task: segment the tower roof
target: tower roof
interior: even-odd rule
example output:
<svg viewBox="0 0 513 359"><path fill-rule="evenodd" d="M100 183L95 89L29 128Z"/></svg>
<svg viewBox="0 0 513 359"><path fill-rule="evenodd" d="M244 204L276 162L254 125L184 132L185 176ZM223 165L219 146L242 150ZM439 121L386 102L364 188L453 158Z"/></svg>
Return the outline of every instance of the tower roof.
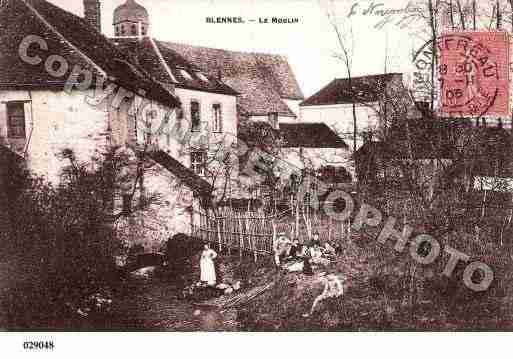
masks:
<svg viewBox="0 0 513 359"><path fill-rule="evenodd" d="M113 24L115 25L126 21L135 22L149 23L149 15L145 7L139 4L133 0L127 0L125 3L117 7L114 11L114 15Z"/></svg>

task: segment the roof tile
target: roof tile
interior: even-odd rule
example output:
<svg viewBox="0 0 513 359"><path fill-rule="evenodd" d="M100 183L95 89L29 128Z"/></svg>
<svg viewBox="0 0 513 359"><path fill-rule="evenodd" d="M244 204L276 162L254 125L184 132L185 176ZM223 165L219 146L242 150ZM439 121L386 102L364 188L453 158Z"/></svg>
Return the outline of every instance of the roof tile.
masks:
<svg viewBox="0 0 513 359"><path fill-rule="evenodd" d="M401 78L403 74L395 73L372 75L368 76L339 79L334 80L318 92L301 103L300 106L313 106L358 103L374 102L378 101L385 91L387 84L391 82L394 78Z"/></svg>
<svg viewBox="0 0 513 359"><path fill-rule="evenodd" d="M130 91L144 90L147 97L172 107L179 105L178 99L166 89L149 78L144 71L131 63L129 57L118 51L112 43L83 19L57 7L44 0L10 0L9 5L0 11L0 69L0 88L51 88L62 89L73 67L78 65L85 69L90 69L96 75L100 75L103 70L114 82ZM27 35L36 35L42 37L48 44L48 51L31 49L44 59L50 54L63 56L68 62L71 67L67 74L60 78L53 77L45 70L44 65L31 65L23 62L18 53L18 47ZM34 8L33 12L27 3Z"/></svg>
<svg viewBox="0 0 513 359"><path fill-rule="evenodd" d="M165 46L177 52L195 66L211 76L218 78L241 94L239 104L241 112L248 115L266 115L272 112L276 112L284 116L296 117L283 99L302 100L304 97L291 68L286 58L279 55L261 54L240 52L174 43L165 41Z"/></svg>

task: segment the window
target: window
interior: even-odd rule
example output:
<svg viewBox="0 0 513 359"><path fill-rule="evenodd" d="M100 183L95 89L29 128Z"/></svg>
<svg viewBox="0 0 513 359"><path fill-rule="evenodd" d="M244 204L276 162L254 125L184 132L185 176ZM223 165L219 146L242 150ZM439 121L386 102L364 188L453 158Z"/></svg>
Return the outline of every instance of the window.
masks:
<svg viewBox="0 0 513 359"><path fill-rule="evenodd" d="M121 34L124 35L126 34L125 27L124 25L121 25Z"/></svg>
<svg viewBox="0 0 513 359"><path fill-rule="evenodd" d="M176 110L176 118L179 120L181 120L185 118L184 111L183 107L181 107Z"/></svg>
<svg viewBox="0 0 513 359"><path fill-rule="evenodd" d="M196 152L191 152L191 169L197 174L201 176L205 176L206 160L206 153L203 151L194 151Z"/></svg>
<svg viewBox="0 0 513 359"><path fill-rule="evenodd" d="M137 34L137 25L133 24L131 26L131 35L132 35L136 36Z"/></svg>
<svg viewBox="0 0 513 359"><path fill-rule="evenodd" d="M147 32L146 33L146 29L143 25L142 30L142 35L145 36Z"/></svg>
<svg viewBox="0 0 513 359"><path fill-rule="evenodd" d="M23 102L11 102L7 104L7 116L8 138L26 138L25 129L25 111Z"/></svg>
<svg viewBox="0 0 513 359"><path fill-rule="evenodd" d="M269 122L273 128L277 129L278 127L278 113L274 112L275 113L269 113Z"/></svg>
<svg viewBox="0 0 513 359"><path fill-rule="evenodd" d="M200 127L201 120L200 115L200 105L198 101L191 101L191 109L190 107L191 115L191 130L194 132L199 132L201 128Z"/></svg>
<svg viewBox="0 0 513 359"><path fill-rule="evenodd" d="M213 132L221 133L223 131L222 124L222 113L221 104L215 104L212 106L213 112Z"/></svg>

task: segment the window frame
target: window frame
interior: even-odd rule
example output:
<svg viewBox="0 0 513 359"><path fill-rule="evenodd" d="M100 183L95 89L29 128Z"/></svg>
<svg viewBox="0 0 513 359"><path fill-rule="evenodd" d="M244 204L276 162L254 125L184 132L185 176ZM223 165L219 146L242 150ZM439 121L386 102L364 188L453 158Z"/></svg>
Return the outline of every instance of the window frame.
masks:
<svg viewBox="0 0 513 359"><path fill-rule="evenodd" d="M206 151L202 150L191 150L190 155L191 170L196 174L199 176L206 176L206 169L207 155ZM202 157L196 160L195 159L195 155L198 155Z"/></svg>
<svg viewBox="0 0 513 359"><path fill-rule="evenodd" d="M189 103L190 106L189 111L191 122L191 132L201 132L201 105L200 101L195 99L191 99ZM193 112L194 108L193 104L197 104L197 126L195 126L195 119L194 114Z"/></svg>
<svg viewBox="0 0 513 359"><path fill-rule="evenodd" d="M7 132L7 138L12 139L26 139L26 133L27 127L26 122L27 118L27 114L25 110L25 101L9 101L5 103L6 108L6 112L7 118L6 116ZM13 113L12 115L13 108L10 108L14 106L21 106L22 116L14 116L15 117L22 117L22 124L12 124ZM17 131L21 128L20 132Z"/></svg>
<svg viewBox="0 0 513 359"><path fill-rule="evenodd" d="M217 102L212 104L212 113L213 121L212 132L217 133L223 133L223 113L222 104ZM219 112L215 111L217 106L219 108ZM219 115L219 117L217 117L217 112Z"/></svg>

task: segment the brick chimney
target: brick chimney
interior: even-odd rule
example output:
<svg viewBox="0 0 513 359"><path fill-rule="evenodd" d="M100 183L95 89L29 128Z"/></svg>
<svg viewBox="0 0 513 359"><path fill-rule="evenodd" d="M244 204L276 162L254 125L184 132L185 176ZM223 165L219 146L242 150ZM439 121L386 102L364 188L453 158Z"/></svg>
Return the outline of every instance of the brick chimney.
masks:
<svg viewBox="0 0 513 359"><path fill-rule="evenodd" d="M100 32L101 32L101 5L100 0L83 0L84 8L84 17L86 21Z"/></svg>

